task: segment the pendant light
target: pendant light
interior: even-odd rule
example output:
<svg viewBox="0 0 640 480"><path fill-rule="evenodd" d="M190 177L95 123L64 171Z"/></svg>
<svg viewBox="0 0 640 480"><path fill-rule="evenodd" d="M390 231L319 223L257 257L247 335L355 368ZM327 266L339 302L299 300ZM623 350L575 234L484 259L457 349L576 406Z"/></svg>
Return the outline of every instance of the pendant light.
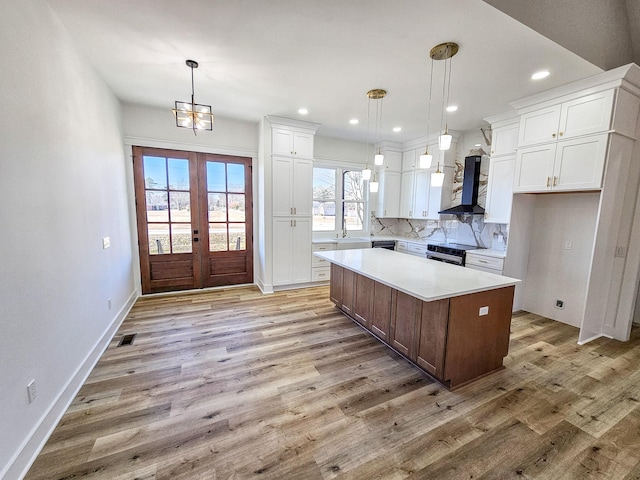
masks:
<svg viewBox="0 0 640 480"><path fill-rule="evenodd" d="M432 91L433 81L433 60L431 62L430 77L429 94L428 105L427 132L427 144L425 148L425 153L420 155L419 160L419 168L423 169L427 169L431 167L432 163L433 157L428 151L428 140L430 124L431 110Z"/></svg>
<svg viewBox="0 0 640 480"><path fill-rule="evenodd" d="M451 74L451 59L459 51L459 46L453 42L445 42L432 48L430 52L430 57L434 60L445 60L443 83L442 110L441 117L441 133L442 131L442 125L444 122L444 133L441 134L439 138L439 150L448 150L451 144L452 138L448 131L448 127L446 119L446 109L449 103ZM447 73L447 62L448 64L448 76ZM446 92L446 104L445 101L445 90Z"/></svg>
<svg viewBox="0 0 640 480"><path fill-rule="evenodd" d="M452 42L447 42L434 46L429 53L433 64L433 60L445 60L443 83L442 110L441 115L440 132L444 123L444 133L439 136L439 149L441 150L440 157L444 157L442 151L450 149L452 137L448 132L448 127L445 119L446 109L449 99L451 71L451 58L457 53L459 48L457 44ZM431 174L431 186L436 187L442 187L445 175L440 169L440 161L438 161L438 166L437 171ZM447 81L447 64L446 60L449 60L449 73ZM445 101L445 86L448 86L446 93L446 104Z"/></svg>
<svg viewBox="0 0 640 480"><path fill-rule="evenodd" d="M197 130L207 130L211 131L214 121L214 117L212 113L212 109L210 105L196 104L194 96L194 69L199 67L198 62L191 60L186 60L186 64L191 70L191 85L192 87L191 102L175 101L175 107L173 110L176 120L176 126L182 128L188 128L192 129L195 135Z"/></svg>
<svg viewBox="0 0 640 480"><path fill-rule="evenodd" d="M367 92L367 95L369 99L369 103L372 99L375 100L379 100L376 104L376 133L377 143L381 142L382 120L382 108L383 100L387 93L384 89L374 89ZM381 152L379 145L378 150L374 157L374 165L378 166L383 165L384 160L384 156Z"/></svg>

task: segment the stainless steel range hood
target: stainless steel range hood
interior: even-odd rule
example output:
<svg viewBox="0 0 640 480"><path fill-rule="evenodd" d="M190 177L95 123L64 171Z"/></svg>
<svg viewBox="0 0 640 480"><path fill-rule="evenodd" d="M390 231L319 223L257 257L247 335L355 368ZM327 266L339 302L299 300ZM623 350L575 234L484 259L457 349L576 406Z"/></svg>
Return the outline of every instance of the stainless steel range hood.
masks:
<svg viewBox="0 0 640 480"><path fill-rule="evenodd" d="M440 214L449 214L484 215L485 209L477 204L479 184L481 158L480 154L475 156L469 156L465 157L465 162L462 193L462 200L461 204L438 212Z"/></svg>

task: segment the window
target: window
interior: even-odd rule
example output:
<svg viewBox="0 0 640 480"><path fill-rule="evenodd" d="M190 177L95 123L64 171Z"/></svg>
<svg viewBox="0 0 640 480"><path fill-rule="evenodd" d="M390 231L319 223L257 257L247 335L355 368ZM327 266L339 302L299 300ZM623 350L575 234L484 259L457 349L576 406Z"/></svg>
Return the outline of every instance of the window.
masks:
<svg viewBox="0 0 640 480"><path fill-rule="evenodd" d="M345 230L349 232L354 231L361 231L365 229L367 224L365 219L366 205L366 199L361 170L350 170L333 167L314 167L313 172L313 231L340 234Z"/></svg>

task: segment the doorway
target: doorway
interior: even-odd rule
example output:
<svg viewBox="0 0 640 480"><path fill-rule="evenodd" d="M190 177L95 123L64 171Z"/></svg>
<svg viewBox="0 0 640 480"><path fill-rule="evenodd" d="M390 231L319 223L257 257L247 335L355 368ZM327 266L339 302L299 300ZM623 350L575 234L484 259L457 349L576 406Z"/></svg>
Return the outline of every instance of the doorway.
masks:
<svg viewBox="0 0 640 480"><path fill-rule="evenodd" d="M142 147L133 147L134 165L134 178L142 289L143 294L218 286L253 283L252 191L251 158Z"/></svg>

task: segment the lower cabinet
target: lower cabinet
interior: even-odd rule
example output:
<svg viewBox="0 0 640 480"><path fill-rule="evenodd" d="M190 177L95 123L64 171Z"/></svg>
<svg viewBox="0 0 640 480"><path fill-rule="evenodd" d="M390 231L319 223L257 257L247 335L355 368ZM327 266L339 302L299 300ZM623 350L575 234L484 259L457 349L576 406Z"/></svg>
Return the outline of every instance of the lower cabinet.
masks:
<svg viewBox="0 0 640 480"><path fill-rule="evenodd" d="M424 301L345 268L331 264L330 299L336 306L382 341L449 388L458 387L486 374L501 368L504 356L508 353L509 335L514 287L507 287L428 302Z"/></svg>

